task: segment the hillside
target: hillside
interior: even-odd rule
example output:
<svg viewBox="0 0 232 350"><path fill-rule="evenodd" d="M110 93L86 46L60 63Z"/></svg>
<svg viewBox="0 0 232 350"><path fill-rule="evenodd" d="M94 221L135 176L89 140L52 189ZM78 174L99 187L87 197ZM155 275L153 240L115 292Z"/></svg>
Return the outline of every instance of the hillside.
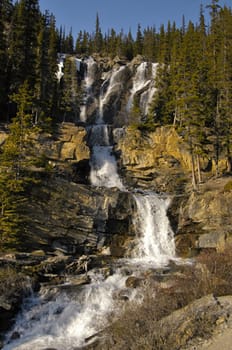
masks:
<svg viewBox="0 0 232 350"><path fill-rule="evenodd" d="M230 8L219 6L215 0L209 6L210 22L207 26L201 9L199 23L189 23L178 29L174 23L157 31L153 28L142 30L140 26L136 37L112 31L103 36L98 20L95 33L79 33L75 46L73 37L57 30L54 16L47 13L41 14L38 0L4 1L0 3L0 240L0 347L4 350L78 349L89 350L150 349L171 350L203 348L214 341L217 332L230 336L232 305L232 261L231 257L232 235L231 201L232 197L231 147L232 125L231 112L232 90L232 12Z"/></svg>

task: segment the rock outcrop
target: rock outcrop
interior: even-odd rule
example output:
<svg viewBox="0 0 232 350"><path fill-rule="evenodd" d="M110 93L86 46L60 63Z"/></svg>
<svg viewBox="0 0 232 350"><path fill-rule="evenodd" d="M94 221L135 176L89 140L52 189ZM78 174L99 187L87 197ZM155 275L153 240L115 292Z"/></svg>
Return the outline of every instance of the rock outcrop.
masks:
<svg viewBox="0 0 232 350"><path fill-rule="evenodd" d="M227 246L232 243L232 226L231 207L232 193L230 186L232 179L228 176L227 176L216 179L212 179L204 184L201 184L198 191L192 191L187 198L181 202L178 211L179 220L176 241L178 250L187 253L193 251L199 251L203 249L213 249L216 251L222 251Z"/></svg>
<svg viewBox="0 0 232 350"><path fill-rule="evenodd" d="M119 137L116 149L120 155L120 161L123 172L126 177L128 182L136 186L151 188L152 187L157 191L173 193L184 192L184 186L189 179L191 164L190 155L184 142L177 134L174 128L157 128L156 132L144 133L137 129L131 127L126 129Z"/></svg>
<svg viewBox="0 0 232 350"><path fill-rule="evenodd" d="M45 180L44 184L38 188L34 187L32 191L30 201L25 208L25 212L30 218L27 225L27 231L23 246L23 249L43 249L46 251L59 249L68 254L81 254L95 252L99 249L102 249L105 245L110 246L113 240L114 250L118 236L125 241L132 230L132 208L133 198L129 193L120 191L116 189L110 189L96 188L81 184L77 184L64 179L51 176L49 180Z"/></svg>

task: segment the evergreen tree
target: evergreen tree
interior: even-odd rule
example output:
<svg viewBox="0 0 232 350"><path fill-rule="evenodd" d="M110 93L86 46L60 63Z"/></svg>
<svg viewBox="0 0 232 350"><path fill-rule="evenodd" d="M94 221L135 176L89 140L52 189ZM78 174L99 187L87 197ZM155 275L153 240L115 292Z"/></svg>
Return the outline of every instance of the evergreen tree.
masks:
<svg viewBox="0 0 232 350"><path fill-rule="evenodd" d="M70 29L69 35L66 37L65 42L65 52L69 54L73 54L74 50L74 41L72 33L72 29Z"/></svg>
<svg viewBox="0 0 232 350"><path fill-rule="evenodd" d="M220 149L226 154L228 166L228 171L231 171L231 147L232 125L232 119L231 115L232 105L232 40L232 15L231 11L225 7L219 13L220 41L220 49L217 60L218 90L217 122L217 126L220 139Z"/></svg>
<svg viewBox="0 0 232 350"><path fill-rule="evenodd" d="M139 23L137 29L136 37L134 45L134 54L137 55L142 55L143 51L143 37L141 29L141 25Z"/></svg>
<svg viewBox="0 0 232 350"><path fill-rule="evenodd" d="M7 74L6 67L7 58L6 51L7 44L6 42L4 14L5 10L3 1L1 1L0 4L0 108L2 109L6 103L7 99L6 90L6 78Z"/></svg>
<svg viewBox="0 0 232 350"><path fill-rule="evenodd" d="M210 140L213 145L214 150L213 157L215 161L216 167L216 176L220 175L219 174L219 169L218 167L221 150L221 131L222 121L220 113L220 105L219 70L218 61L220 49L221 37L221 32L219 24L219 9L218 0L212 0L212 4L207 7L211 10L210 11L211 20L210 31L208 38L208 45L209 75L209 81L211 92L211 99L212 103L211 110L211 133Z"/></svg>
<svg viewBox="0 0 232 350"><path fill-rule="evenodd" d="M96 19L95 29L94 42L94 51L98 53L100 53L103 47L103 38L100 26L99 16L97 12Z"/></svg>
<svg viewBox="0 0 232 350"><path fill-rule="evenodd" d="M13 14L11 31L10 36L10 43L9 50L12 73L11 91L16 92L19 87L26 79L31 87L33 87L35 82L36 53L38 32L40 19L38 0L21 0L20 2L16 3Z"/></svg>
<svg viewBox="0 0 232 350"><path fill-rule="evenodd" d="M157 37L155 28L149 28L148 26L148 28L144 30L143 47L143 54L146 58L148 60L152 62L153 62L157 61L158 57L157 46Z"/></svg>
<svg viewBox="0 0 232 350"><path fill-rule="evenodd" d="M10 132L8 137L3 146L1 155L0 156L1 163L0 168L1 169L0 176L0 244L6 246L12 243L15 244L20 239L19 234L23 233L23 225L24 219L22 211L23 204L26 200L24 193L28 185L35 182L35 178L31 174L30 170L36 158L33 152L33 148L31 144L30 137L33 130L32 125L32 96L30 93L29 85L25 82L19 89L19 93L12 96L13 101L17 103L18 109L17 115L13 120L9 128Z"/></svg>
<svg viewBox="0 0 232 350"><path fill-rule="evenodd" d="M78 118L79 112L79 107L81 96L81 89L78 85L77 72L76 62L74 57L67 57L65 61L64 70L64 75L61 86L60 109L60 111L63 117L63 121L71 121L76 122Z"/></svg>
<svg viewBox="0 0 232 350"><path fill-rule="evenodd" d="M120 54L125 57L129 60L133 59L134 55L134 42L131 31L130 30L127 36L125 36L123 43L119 37L117 40L117 54L120 55Z"/></svg>
<svg viewBox="0 0 232 350"><path fill-rule="evenodd" d="M48 127L51 119L51 115L55 112L54 103L54 95L56 90L56 86L57 82L55 74L57 70L57 33L55 27L55 21L54 16L47 12L41 17L40 30L38 37L37 59L36 66L36 73L35 96L35 125L39 122L41 126Z"/></svg>
<svg viewBox="0 0 232 350"><path fill-rule="evenodd" d="M13 9L13 5L11 0L1 0L0 3L0 100L1 118L8 121L8 117L9 101L8 97L9 91L9 87L11 79L9 72L9 59L8 55L9 37L9 33L11 24L11 20Z"/></svg>

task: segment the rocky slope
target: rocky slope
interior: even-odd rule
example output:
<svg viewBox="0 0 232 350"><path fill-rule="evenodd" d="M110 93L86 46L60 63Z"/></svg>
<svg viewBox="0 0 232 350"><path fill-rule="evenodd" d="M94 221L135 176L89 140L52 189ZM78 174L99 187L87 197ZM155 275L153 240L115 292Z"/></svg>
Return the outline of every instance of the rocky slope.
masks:
<svg viewBox="0 0 232 350"><path fill-rule="evenodd" d="M209 250L222 251L226 245L231 244L231 235L232 219L230 213L230 206L232 194L232 179L229 175L215 179L211 168L207 167L208 160L201 159L201 165L203 172L203 183L193 192L191 184L191 158L186 144L172 127L157 128L154 132L143 132L132 126L126 127L130 113L129 99L136 95L140 102L141 109L146 113L146 107L142 104L149 101L149 91L153 89L154 66L144 63L140 56L129 64L118 59L111 61L102 59L90 64L92 84L83 109L86 120L76 124L68 122L60 124L53 135L43 134L32 137L36 154L49 160L49 169L39 168L32 169L40 174L41 182L39 186L34 186L24 210L28 218L22 240L21 253L11 255L1 254L0 263L4 275L9 266L14 276L23 272L22 284L16 279L16 288L12 288L0 302L0 331L5 330L4 323L6 318L10 318L18 308L23 297L28 291L28 277L34 287L45 281L55 283L70 270L81 276L85 271L85 262L92 268L97 266L106 267L110 260L130 254L135 232L133 221L135 202L132 194L128 191L120 191L116 189L97 188L90 185L90 161L92 146L89 137L89 125L95 122L100 112L102 120L110 124L113 152L117 159L119 172L126 188L148 190L168 193L172 199L168 214L175 233L177 253L181 256L190 257L205 249ZM7 137L5 130L0 130L0 145ZM88 283L85 277L80 283ZM223 173L223 160L220 169ZM0 285L4 286L4 277ZM91 257L91 262L85 257Z"/></svg>

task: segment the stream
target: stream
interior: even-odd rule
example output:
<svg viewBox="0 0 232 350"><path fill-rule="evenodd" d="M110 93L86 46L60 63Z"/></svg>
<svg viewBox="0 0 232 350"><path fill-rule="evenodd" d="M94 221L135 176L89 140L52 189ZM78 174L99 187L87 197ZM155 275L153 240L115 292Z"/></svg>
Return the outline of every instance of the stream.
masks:
<svg viewBox="0 0 232 350"><path fill-rule="evenodd" d="M110 267L111 271L106 275L104 271L100 269L88 270L86 274L90 283L82 285L74 285L71 277L67 276L64 284L53 286L44 285L37 294L32 295L26 299L21 312L18 316L14 326L5 342L4 350L40 350L44 349L67 350L80 349L90 342L94 340L96 335L107 326L109 318L115 318L121 311L126 298L128 302L135 299L138 303L143 299L139 288L127 288L125 283L129 275L139 277L142 271L150 268L154 269L167 266L170 260L175 260L174 235L167 216L167 210L171 200L166 196L161 196L151 191L145 191L133 188L132 193L135 203L135 210L133 223L136 228L136 242L131 258L120 259ZM103 89L99 99L99 115L94 124L87 127L91 155L90 166L90 180L92 186L112 188L116 187L121 191L129 191L118 173L117 162L114 153L112 141L112 127L104 123L103 116L104 104L107 100L107 96L119 80L117 76L123 68L113 71L112 77L108 77L107 85L104 81L102 85L108 87ZM141 85L149 84L145 81L143 69L146 69L146 64L139 66L127 108L131 108L133 96ZM91 76L93 60L88 59L87 64L88 68L85 80L87 100L91 92L91 85L93 81ZM83 105L81 112L81 120L86 121L86 109ZM12 339L12 334L16 335L16 339Z"/></svg>

